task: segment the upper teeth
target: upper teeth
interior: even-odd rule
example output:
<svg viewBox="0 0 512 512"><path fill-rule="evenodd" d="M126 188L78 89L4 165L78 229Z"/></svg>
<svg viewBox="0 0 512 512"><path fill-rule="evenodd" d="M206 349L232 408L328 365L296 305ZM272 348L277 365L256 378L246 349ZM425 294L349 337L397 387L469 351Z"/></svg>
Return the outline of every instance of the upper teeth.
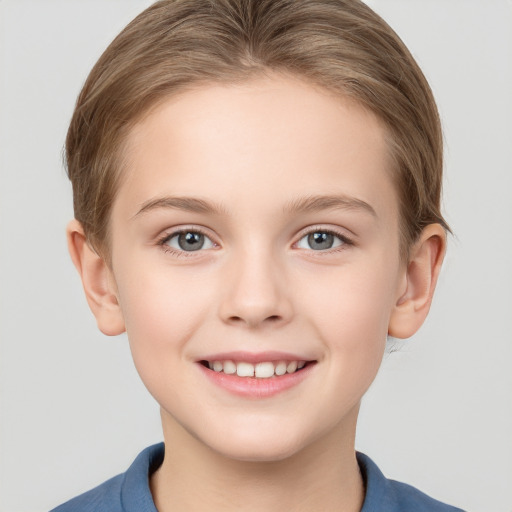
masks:
<svg viewBox="0 0 512 512"><path fill-rule="evenodd" d="M280 361L275 363L273 362L261 362L256 364L252 364L247 362L240 362L236 363L231 360L227 360L225 361L216 361L208 362L209 368L217 372L223 372L227 374L236 374L241 377L271 378L275 375L280 376L289 373L293 373L298 369L305 367L305 361Z"/></svg>

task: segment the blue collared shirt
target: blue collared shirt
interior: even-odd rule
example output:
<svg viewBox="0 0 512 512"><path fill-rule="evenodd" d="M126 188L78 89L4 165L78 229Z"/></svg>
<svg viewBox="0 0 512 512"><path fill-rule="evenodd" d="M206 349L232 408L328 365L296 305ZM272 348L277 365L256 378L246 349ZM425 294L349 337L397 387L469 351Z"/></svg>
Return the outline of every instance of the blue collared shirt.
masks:
<svg viewBox="0 0 512 512"><path fill-rule="evenodd" d="M157 512L151 493L149 485L149 477L162 463L164 456L164 444L160 443L149 447L140 453L126 472L107 481L95 488L55 508L50 512ZM357 453L357 458L365 484L366 490L364 503L361 512L463 512L462 510L442 503L429 497L412 486L385 478L383 474L372 460L362 453Z"/></svg>

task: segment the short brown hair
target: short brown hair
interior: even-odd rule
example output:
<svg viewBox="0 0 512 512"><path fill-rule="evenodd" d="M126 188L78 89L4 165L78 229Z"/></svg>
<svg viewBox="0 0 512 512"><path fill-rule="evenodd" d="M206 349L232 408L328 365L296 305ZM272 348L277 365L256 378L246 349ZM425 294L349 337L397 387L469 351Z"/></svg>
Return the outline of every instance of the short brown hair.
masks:
<svg viewBox="0 0 512 512"><path fill-rule="evenodd" d="M242 81L267 71L286 72L353 99L376 115L385 125L394 167L394 178L400 201L401 225L401 249L406 250L427 224L438 223L449 229L440 212L443 158L442 133L437 108L430 88L418 65L396 33L375 13L360 0L162 0L155 3L133 20L113 41L94 66L78 98L66 139L66 161L69 178L72 182L75 216L82 224L89 242L99 253L108 254L108 230L110 211L121 177L123 143L129 130L153 107L171 94L198 84Z"/></svg>

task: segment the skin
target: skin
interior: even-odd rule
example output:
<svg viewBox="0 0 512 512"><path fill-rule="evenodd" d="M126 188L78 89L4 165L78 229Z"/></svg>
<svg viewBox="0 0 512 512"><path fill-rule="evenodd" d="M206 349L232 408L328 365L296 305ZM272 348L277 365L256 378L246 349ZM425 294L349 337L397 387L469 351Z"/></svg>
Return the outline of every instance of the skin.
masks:
<svg viewBox="0 0 512 512"><path fill-rule="evenodd" d="M386 336L411 337L427 315L444 253L446 236L439 224L426 227L413 248L408 262L400 261L398 199L392 183L384 128L375 116L349 100L334 96L291 77L272 75L242 84L204 86L167 99L133 129L127 140L128 165L113 208L110 223L111 266L89 248L79 222L73 220L68 227L69 248L100 329L109 336L127 331L135 364L144 383L160 405L166 449L164 464L150 479L157 510L205 510L205 500L209 510L332 510L354 512L361 509L365 493L355 457L354 441L359 402L376 375L383 356ZM197 362L210 354L242 350L253 354L278 349L317 362L305 379L289 390L261 400L235 396L206 379ZM175 234L180 229L203 232L208 238L204 249L187 253L179 248ZM215 211L191 211L168 198L196 198L216 206ZM308 244L308 233L336 233L333 247L321 250ZM307 209L303 204L312 197L338 199L335 207L319 200Z"/></svg>

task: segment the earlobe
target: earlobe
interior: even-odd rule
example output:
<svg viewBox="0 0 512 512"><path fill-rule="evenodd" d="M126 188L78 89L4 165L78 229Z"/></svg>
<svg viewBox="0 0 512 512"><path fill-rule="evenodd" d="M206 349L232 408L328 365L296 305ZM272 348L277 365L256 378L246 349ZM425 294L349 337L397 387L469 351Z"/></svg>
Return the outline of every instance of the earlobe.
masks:
<svg viewBox="0 0 512 512"><path fill-rule="evenodd" d="M399 295L391 315L388 330L390 336L403 339L412 336L422 325L429 311L446 248L446 234L444 228L438 224L431 224L424 228L418 240L411 249L409 261L405 272L403 289Z"/></svg>
<svg viewBox="0 0 512 512"><path fill-rule="evenodd" d="M116 288L112 273L105 260L92 249L87 242L81 223L74 219L68 225L66 231L67 235L68 249L72 260L81 278L88 304L96 319L98 327L104 334L112 336L120 334L125 331L123 315L118 301Z"/></svg>

